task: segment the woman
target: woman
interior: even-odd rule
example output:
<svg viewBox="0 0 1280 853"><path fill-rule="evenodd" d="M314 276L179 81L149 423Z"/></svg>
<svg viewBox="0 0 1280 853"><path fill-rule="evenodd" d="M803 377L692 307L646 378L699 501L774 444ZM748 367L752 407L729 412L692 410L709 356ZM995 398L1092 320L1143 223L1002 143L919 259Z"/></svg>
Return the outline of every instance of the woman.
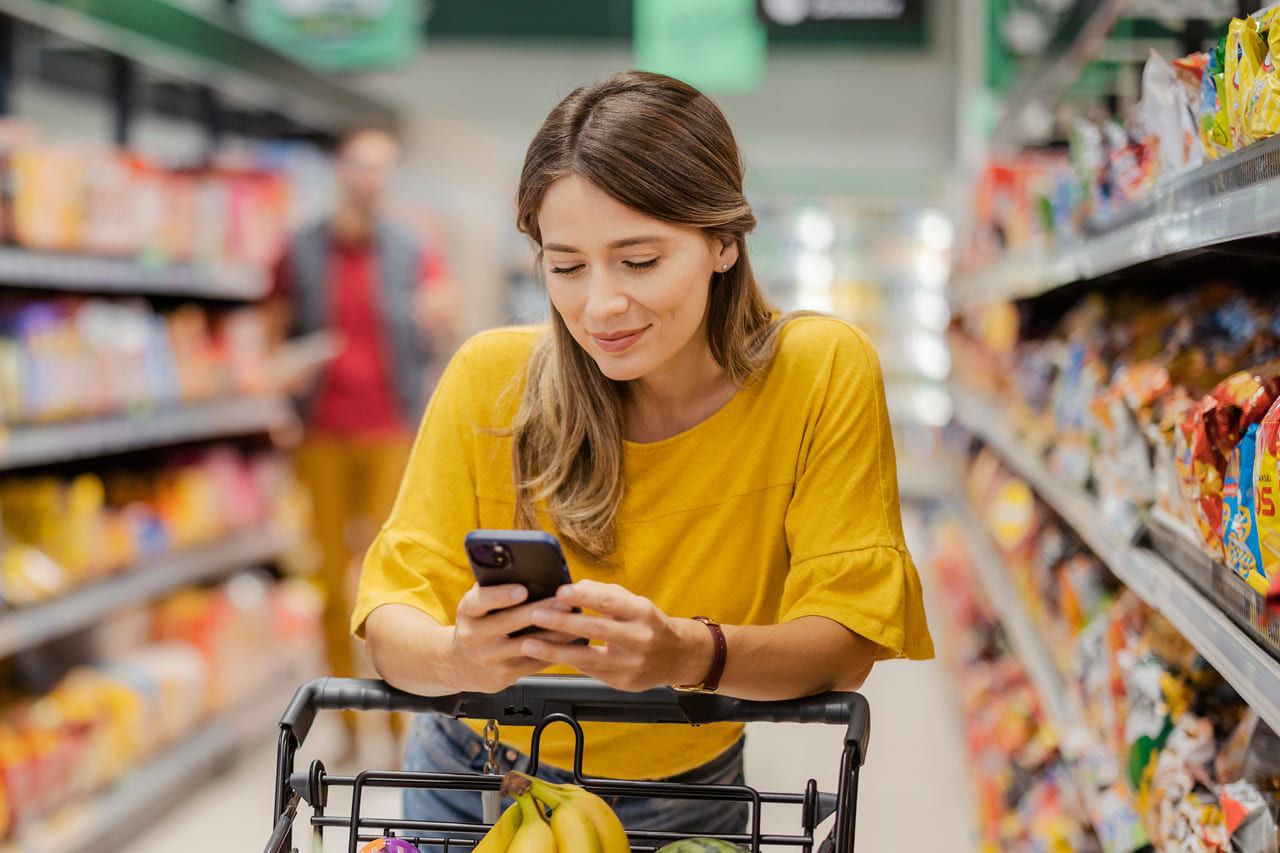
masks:
<svg viewBox="0 0 1280 853"><path fill-rule="evenodd" d="M553 110L529 147L518 191L518 226L539 248L552 308L551 329L501 329L475 337L457 353L430 403L395 509L367 556L353 622L381 676L399 688L425 695L498 690L549 667L585 674L627 691L663 685L700 685L749 700L777 700L860 687L876 659L932 657L917 573L903 542L891 437L878 362L864 335L845 323L825 317L780 318L755 283L744 242L756 221L742 191L742 162L732 133L719 109L696 89L665 76L631 72L574 92ZM622 778L731 782L742 778L742 726L729 724L697 728L588 724L585 773ZM575 584L561 589L556 605L523 602L523 587L476 587L462 547L468 530L513 526L551 531L564 543ZM486 757L478 725L424 716L415 725L406 765L415 770L479 771ZM617 806L627 827L694 832L741 832L747 812L716 803L624 801ZM478 794L409 791L405 811L409 817L476 821L481 810ZM572 736L556 726L543 738L542 759L553 777L572 764ZM503 730L502 767L526 767L530 731ZM728 649L722 672L712 672L720 630ZM550 632L535 639L508 636L532 624Z"/></svg>

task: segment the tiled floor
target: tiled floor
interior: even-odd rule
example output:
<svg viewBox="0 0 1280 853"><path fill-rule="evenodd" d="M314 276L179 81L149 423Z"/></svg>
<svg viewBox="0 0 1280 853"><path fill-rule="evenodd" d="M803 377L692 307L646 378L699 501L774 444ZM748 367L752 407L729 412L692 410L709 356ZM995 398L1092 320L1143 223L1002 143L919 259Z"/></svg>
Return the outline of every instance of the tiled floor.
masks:
<svg viewBox="0 0 1280 853"><path fill-rule="evenodd" d="M857 850L900 853L960 853L974 849L959 736L941 664L895 663L878 665L865 690L873 709L872 741L860 793ZM274 765L274 743L267 739L207 787L192 792L186 803L165 817L127 848L132 853L167 853L178 848L187 853L224 853L262 850L270 833L269 823ZM811 775L823 790L834 790L842 730L834 727L766 724L749 729L747 756L748 783L764 789L801 791ZM372 767L389 767L395 762L394 748L380 721L371 719L359 764ZM338 739L333 719L319 721L300 758L299 767L315 756L331 758ZM788 833L798 826L794 812L766 816L766 831L771 824ZM391 816L399 812L398 798L394 795L370 804L373 811ZM325 852L347 849L337 836L326 839ZM301 830L295 842L310 853ZM300 814L298 825L304 827L305 816Z"/></svg>

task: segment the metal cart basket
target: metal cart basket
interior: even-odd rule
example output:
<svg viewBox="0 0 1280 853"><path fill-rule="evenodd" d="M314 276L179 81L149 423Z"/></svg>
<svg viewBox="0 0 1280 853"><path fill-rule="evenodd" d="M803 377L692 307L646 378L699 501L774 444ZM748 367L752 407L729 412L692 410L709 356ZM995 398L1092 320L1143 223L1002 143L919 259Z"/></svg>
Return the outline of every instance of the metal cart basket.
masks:
<svg viewBox="0 0 1280 853"><path fill-rule="evenodd" d="M311 830L314 840L327 831L346 831L348 853L356 853L364 842L393 834L403 835L427 851L469 851L489 829L486 825L384 818L361 812L368 788L418 788L480 791L498 791L502 776L366 770L355 776L329 775L318 759L307 770L295 771L295 756L320 710L377 710L439 713L460 719L496 720L500 725L533 727L530 772L536 774L540 739L547 726L556 723L568 724L575 732L574 782L602 796L710 800L748 803L750 818L745 835L711 835L759 851L763 849L796 849L811 853L817 844L821 853L852 853L859 774L869 742L870 710L866 699L858 693L831 693L804 699L774 702L753 702L717 695L676 692L662 687L638 693L617 691L589 678L566 676L534 676L496 694L464 694L431 698L405 693L376 680L323 678L302 685L281 719L273 816L274 830L265 853L293 852L293 824L301 801L312 807ZM812 778L803 793L765 793L744 785L699 785L589 778L582 774L583 739L580 721L686 725L756 721L836 724L846 726L836 794L820 793ZM799 807L801 829L794 836L761 833L762 805L783 804ZM686 836L677 832L630 832L632 850L651 851ZM327 814L329 791L334 788L352 789L349 814ZM836 822L829 836L818 844L815 829L834 813ZM418 839L417 833L434 833L440 838Z"/></svg>

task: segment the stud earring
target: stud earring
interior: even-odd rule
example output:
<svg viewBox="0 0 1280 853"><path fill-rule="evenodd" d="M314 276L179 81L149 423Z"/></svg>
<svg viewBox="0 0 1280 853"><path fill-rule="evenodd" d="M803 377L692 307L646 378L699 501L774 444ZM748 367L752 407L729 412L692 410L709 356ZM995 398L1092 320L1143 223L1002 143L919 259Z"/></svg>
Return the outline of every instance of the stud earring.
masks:
<svg viewBox="0 0 1280 853"><path fill-rule="evenodd" d="M721 271L727 271L729 267L729 265L724 263L721 267Z"/></svg>

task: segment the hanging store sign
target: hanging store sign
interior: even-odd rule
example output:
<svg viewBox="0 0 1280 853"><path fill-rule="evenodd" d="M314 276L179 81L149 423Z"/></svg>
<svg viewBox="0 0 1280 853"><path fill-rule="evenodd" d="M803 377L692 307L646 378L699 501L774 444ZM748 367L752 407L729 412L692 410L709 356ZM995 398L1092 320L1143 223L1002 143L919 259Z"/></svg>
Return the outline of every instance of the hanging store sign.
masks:
<svg viewBox="0 0 1280 853"><path fill-rule="evenodd" d="M874 21L889 22L918 23L923 22L925 0L756 0L759 18L769 24L783 26L793 26L811 22L836 23L862 23Z"/></svg>
<svg viewBox="0 0 1280 853"><path fill-rule="evenodd" d="M304 63L321 69L337 71L403 65L413 58L421 42L421 0L248 0L244 5L245 23L252 35Z"/></svg>
<svg viewBox="0 0 1280 853"><path fill-rule="evenodd" d="M679 78L710 94L747 93L757 90L765 78L767 54L767 37L765 28L755 16L751 0L636 0L634 8L635 67Z"/></svg>

